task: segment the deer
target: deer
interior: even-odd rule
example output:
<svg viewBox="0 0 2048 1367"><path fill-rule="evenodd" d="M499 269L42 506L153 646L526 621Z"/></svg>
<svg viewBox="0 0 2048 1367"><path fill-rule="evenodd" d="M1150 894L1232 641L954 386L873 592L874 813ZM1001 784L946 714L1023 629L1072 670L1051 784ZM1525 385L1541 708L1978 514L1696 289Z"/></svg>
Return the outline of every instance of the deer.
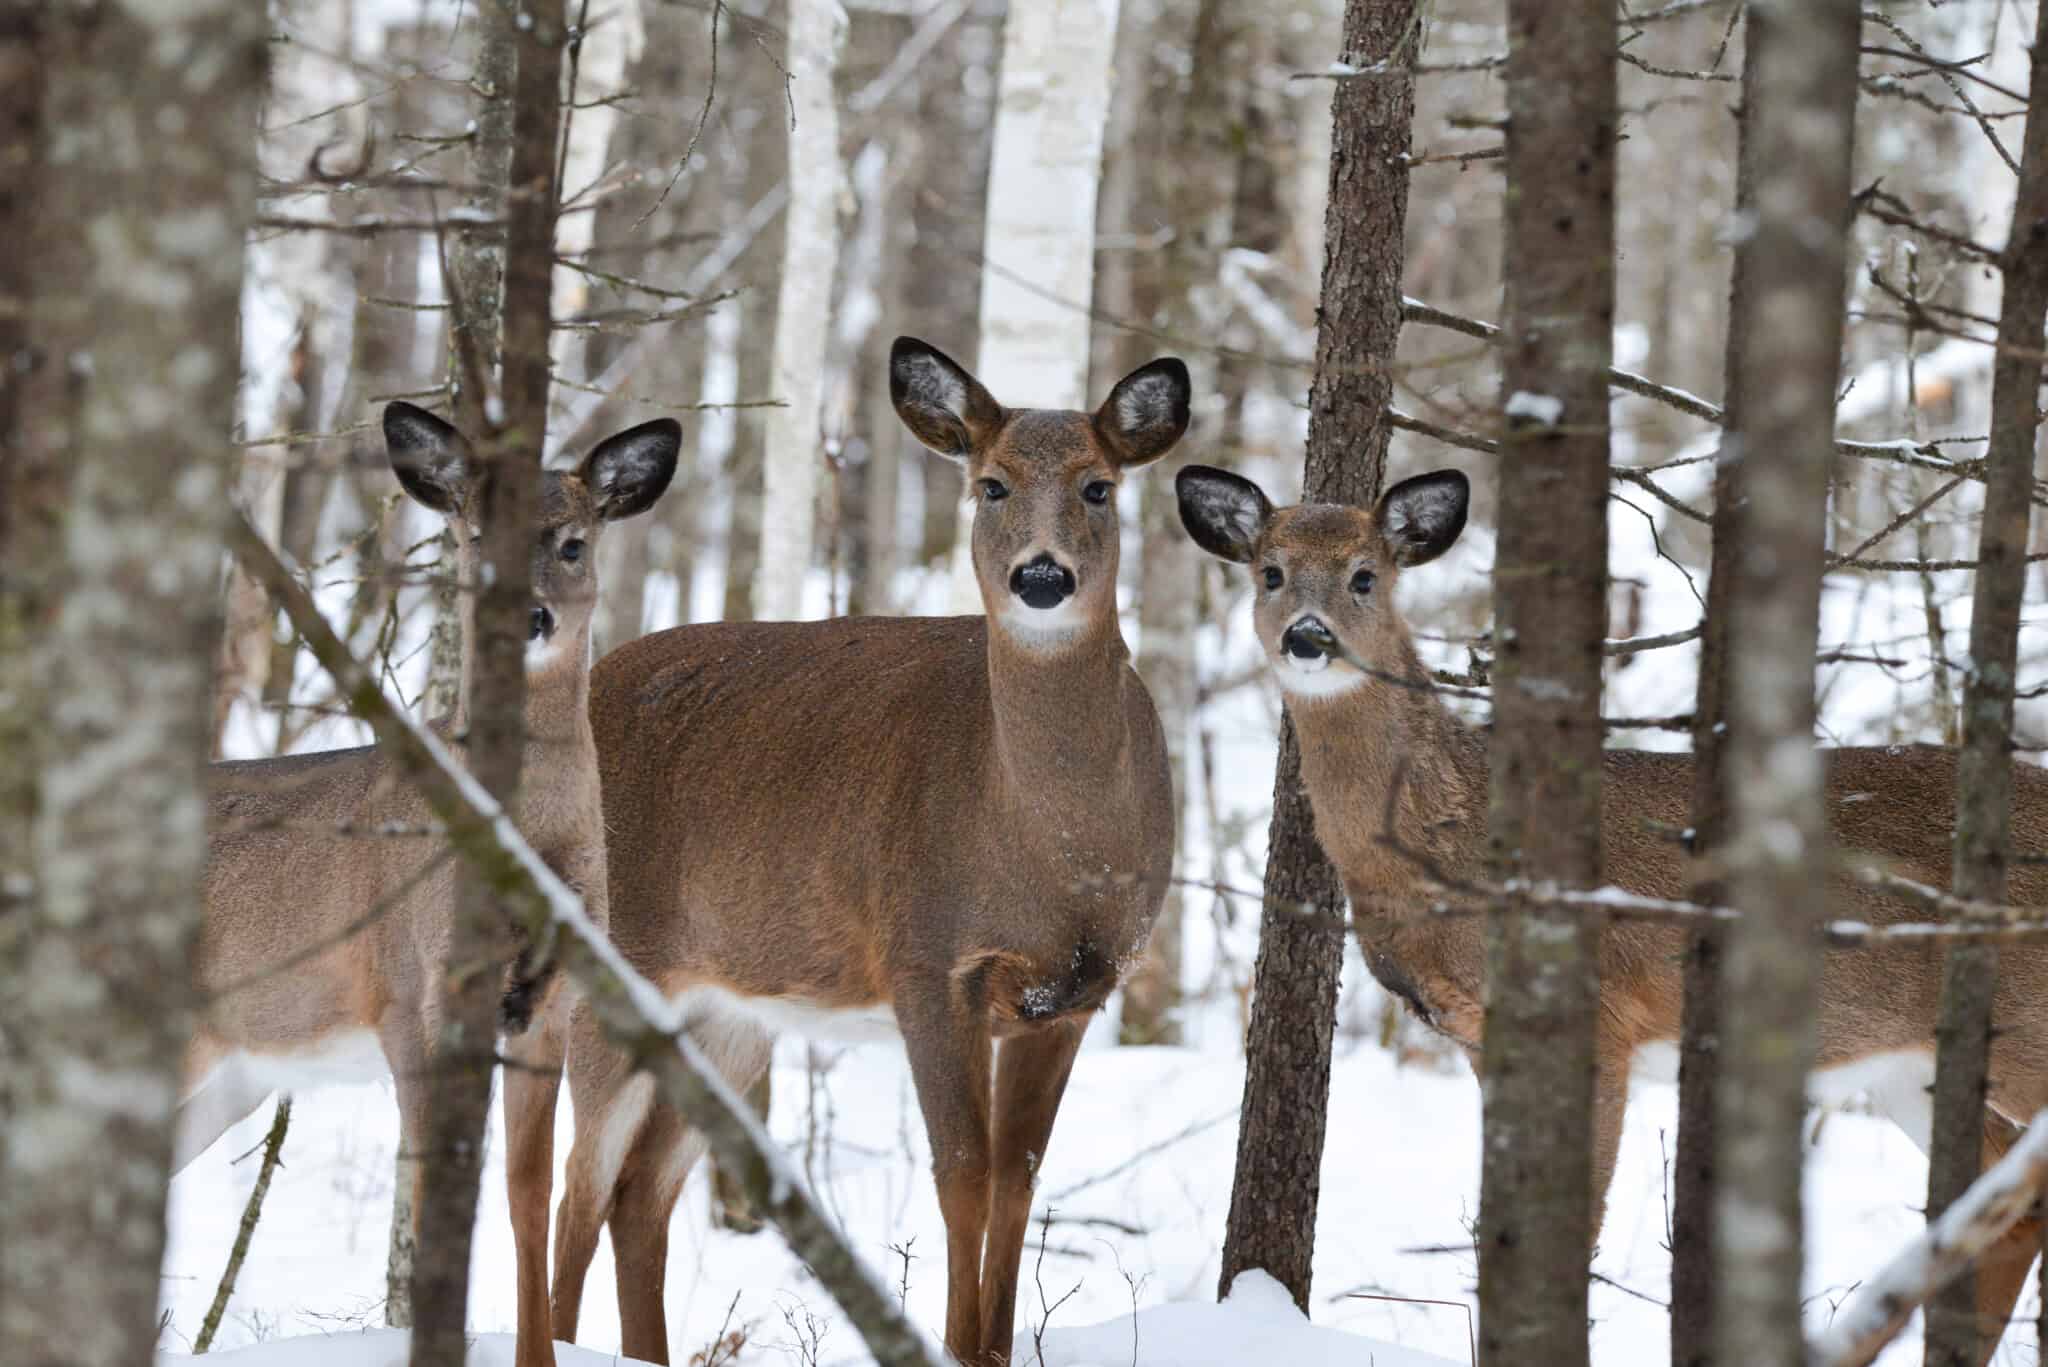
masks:
<svg viewBox="0 0 2048 1367"><path fill-rule="evenodd" d="M1372 510L1317 502L1276 508L1255 483L1228 471L1190 464L1176 477L1176 501L1185 530L1211 556L1252 568L1255 630L1295 728L1317 837L1341 875L1366 966L1382 987L1481 1066L1487 960L1478 918L1430 915L1447 882L1469 885L1485 876L1489 778L1487 733L1453 714L1433 686L1393 594L1402 574L1442 555L1463 532L1470 494L1465 475L1449 470L1418 475L1389 487ZM1932 1121L1929 1093L1944 951L1926 940L1828 952L1818 1000L1818 1067L1839 1086L1866 1087L1879 1108L1926 1150ZM1949 886L1951 826L1927 815L1955 810L1955 752L1927 744L1825 749L1827 813L1836 850L1862 853L1923 884ZM1680 1036L1682 928L1617 920L1602 934L1592 1164L1596 1239L1616 1159L1632 1064ZM1691 855L1665 833L1690 827L1691 755L1609 748L1605 753L1601 822L1607 880L1633 895L1685 899ZM2048 1098L2048 956L2032 946L2001 954L1985 1137L1986 1162L2005 1151ZM1997 1345L2041 1238L2038 1207L1979 1262L1978 1293L1985 1358ZM1880 926L1926 919L1918 907L1840 874L1830 882L1830 914ZM2032 764L2015 765L2012 837L2015 848L2048 847L2048 775ZM2012 868L2014 902L2048 903L2048 869L2033 863Z"/></svg>
<svg viewBox="0 0 2048 1367"><path fill-rule="evenodd" d="M1140 953L1166 891L1174 847L1173 798L1161 726L1117 625L1118 488L1125 476L1167 454L1189 423L1189 372L1178 359L1157 359L1121 379L1094 413L1004 407L959 364L921 340L898 337L889 357L892 405L921 445L962 467L973 488L972 563L986 615L690 625L642 637L609 654L593 672L591 703L609 842L610 931L626 959L676 1003L690 1035L737 1091L767 1069L775 1034L902 1041L926 1129L946 1242L945 1348L973 1367L1010 1361L1017 1278L1034 1183L1085 1027ZM669 1362L663 1295L670 1213L704 1142L577 1008L571 1017L567 1074L576 1124L556 1226L553 1322L571 1340L600 1226L611 1229L624 1355Z"/></svg>
<svg viewBox="0 0 2048 1367"><path fill-rule="evenodd" d="M425 802L375 746L278 758L216 763L210 772L210 826L197 964L202 1013L186 1057L174 1170L181 1169L275 1089L392 1077L402 1136L400 1212L418 1211L416 1154L432 1102L426 1066L438 1032L438 994L454 913L453 862ZM587 712L599 541L606 524L646 511L669 486L680 450L681 428L661 418L601 440L572 471L544 471L530 547L532 597L526 653L524 778L514 816L522 835L604 924L606 876L597 755ZM554 1117L564 1051L567 997L551 971L524 948L506 978L500 1005L506 1068L507 1176L520 1288L519 1367L549 1367L554 1358L545 1294ZM458 583L477 583L479 464L470 445L451 423L409 403L393 402L381 415L390 464L407 496L446 518L456 541ZM458 742L467 728L464 702L433 729ZM473 598L461 596L465 677L470 668Z"/></svg>

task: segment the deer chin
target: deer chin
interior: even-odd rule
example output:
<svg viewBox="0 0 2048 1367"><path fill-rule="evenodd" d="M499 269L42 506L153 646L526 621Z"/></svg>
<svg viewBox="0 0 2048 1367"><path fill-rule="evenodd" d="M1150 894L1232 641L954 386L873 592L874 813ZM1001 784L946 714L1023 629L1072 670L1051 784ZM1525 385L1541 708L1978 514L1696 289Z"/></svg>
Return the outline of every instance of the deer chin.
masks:
<svg viewBox="0 0 2048 1367"><path fill-rule="evenodd" d="M1366 675L1348 665L1337 669L1329 656L1320 656L1306 660L1284 652L1275 660L1274 668L1275 676L1283 691L1293 697L1308 699L1325 699L1349 693L1366 683Z"/></svg>
<svg viewBox="0 0 2048 1367"><path fill-rule="evenodd" d="M1075 598L1070 596L1057 606L1049 609L1034 609L1010 600L998 614L998 621L1005 634L1020 645L1039 651L1057 651L1073 643L1081 635L1088 617Z"/></svg>
<svg viewBox="0 0 2048 1367"><path fill-rule="evenodd" d="M547 635L533 638L526 643L523 660L525 673L531 677L545 674L575 658L575 653L580 647L585 657L582 663L587 668L595 645L588 631L572 633L558 629Z"/></svg>

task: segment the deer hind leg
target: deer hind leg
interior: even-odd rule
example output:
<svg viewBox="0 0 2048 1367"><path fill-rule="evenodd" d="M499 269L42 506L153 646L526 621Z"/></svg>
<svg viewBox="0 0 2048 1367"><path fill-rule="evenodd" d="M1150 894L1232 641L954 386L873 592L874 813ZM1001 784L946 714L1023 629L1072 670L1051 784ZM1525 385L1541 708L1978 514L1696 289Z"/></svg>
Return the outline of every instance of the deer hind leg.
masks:
<svg viewBox="0 0 2048 1367"><path fill-rule="evenodd" d="M576 1124L556 1226L555 1263L552 1296L552 1332L562 1340L574 1342L586 1275L602 1228L611 1209L620 1171L648 1115L654 1091L651 1077L630 1073L628 1061L604 1041L586 1006L578 1004L571 1016L567 1072Z"/></svg>
<svg viewBox="0 0 2048 1367"><path fill-rule="evenodd" d="M506 1040L505 1086L502 1101L507 1143L507 1190L515 1243L517 1306L516 1367L554 1367L553 1336L548 1283L548 1233L553 1165L555 1119L563 1062L567 1004L559 999L544 1010L535 1026Z"/></svg>
<svg viewBox="0 0 2048 1367"><path fill-rule="evenodd" d="M203 1050L197 1043L188 1055L186 1074L192 1088L179 1102L176 1113L172 1172L175 1176L218 1140L228 1129L252 1113L273 1090L251 1081L236 1060L218 1057L224 1050ZM207 1054L219 1059L209 1068Z"/></svg>
<svg viewBox="0 0 2048 1367"><path fill-rule="evenodd" d="M2028 1280L2028 1275L2041 1244L2043 1207L2038 1200L2026 1215L1980 1255L1976 1265L1976 1291L1979 1325L1979 1363L1989 1362L2010 1322L2014 1307ZM2018 1140L2024 1129L1994 1111L1986 1111L1983 1166L1988 1169Z"/></svg>
<svg viewBox="0 0 2048 1367"><path fill-rule="evenodd" d="M898 988L895 1005L933 1157L933 1174L947 1239L947 1301L945 1347L959 1362L981 1367L981 1266L990 1208L990 1077L991 1041L987 1019L979 1004L956 1001L950 983L942 981Z"/></svg>
<svg viewBox="0 0 2048 1367"><path fill-rule="evenodd" d="M1011 1360L1017 1282L1035 1182L1085 1027L1081 1021L1063 1021L1052 1028L1002 1041L997 1059L994 1106L992 1115L993 1167L991 1206L981 1286L982 1351L987 1362L1000 1365Z"/></svg>
<svg viewBox="0 0 2048 1367"><path fill-rule="evenodd" d="M1627 1103L1629 1077L1634 1051L1631 1045L1603 1030L1596 1046L1596 1065L1592 1125L1591 1215L1588 1230L1588 1250L1596 1249L1604 1221L1606 1200L1618 1158Z"/></svg>

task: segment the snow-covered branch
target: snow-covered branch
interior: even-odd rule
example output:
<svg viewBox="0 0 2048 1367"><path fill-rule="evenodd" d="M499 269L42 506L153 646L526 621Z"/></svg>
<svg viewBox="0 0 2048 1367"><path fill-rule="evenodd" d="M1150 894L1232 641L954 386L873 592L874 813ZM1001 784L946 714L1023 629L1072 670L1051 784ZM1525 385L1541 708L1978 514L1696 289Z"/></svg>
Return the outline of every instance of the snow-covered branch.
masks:
<svg viewBox="0 0 2048 1367"><path fill-rule="evenodd" d="M313 655L330 674L344 703L372 727L378 742L446 826L450 846L481 875L534 944L550 951L581 990L611 1043L654 1079L659 1096L705 1135L724 1170L736 1175L852 1322L879 1363L889 1367L939 1367L943 1359L901 1312L895 1296L853 1251L759 1121L685 1034L681 1012L631 966L587 915L579 899L525 842L510 816L467 772L438 737L420 728L385 698L374 675L355 659L284 564L239 513L229 529L230 549L280 604Z"/></svg>
<svg viewBox="0 0 2048 1367"><path fill-rule="evenodd" d="M1807 1357L1810 1367L1860 1367L1872 1361L1921 1305L2027 1213L2048 1177L2048 1110L2038 1115L2016 1145L1911 1243L1860 1288L1827 1329L1810 1342Z"/></svg>

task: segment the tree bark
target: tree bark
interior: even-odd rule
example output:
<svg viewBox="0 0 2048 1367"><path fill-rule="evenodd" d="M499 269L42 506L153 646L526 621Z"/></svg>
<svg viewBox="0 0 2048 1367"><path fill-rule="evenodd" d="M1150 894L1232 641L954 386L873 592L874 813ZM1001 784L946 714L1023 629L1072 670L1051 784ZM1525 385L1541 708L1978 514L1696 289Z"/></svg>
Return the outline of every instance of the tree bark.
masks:
<svg viewBox="0 0 2048 1367"><path fill-rule="evenodd" d="M30 346L65 383L32 391L19 420L31 469L48 460L71 471L49 591L30 627L42 713L33 885L0 922L0 955L9 985L0 1013L9 1069L0 1181L0 1361L27 1366L131 1367L153 1352L173 1116L192 1018L191 957L199 923L205 816L203 789L222 521L227 513L226 437L235 408L244 236L254 208L253 134L268 34L261 6L202 4L49 11L52 24L79 28L42 68L45 175L30 203L31 282L62 282L34 292L26 325Z"/></svg>
<svg viewBox="0 0 2048 1367"><path fill-rule="evenodd" d="M774 390L785 406L769 410L763 458L761 548L753 586L754 616L768 620L794 620L803 616L803 587L813 560L823 447L821 430L824 365L838 252L838 207L844 176L840 160L835 75L846 22L836 0L790 0L786 58L793 77L794 123L790 132L787 176L790 186L774 333Z"/></svg>
<svg viewBox="0 0 2048 1367"><path fill-rule="evenodd" d="M1494 591L1496 648L1489 835L1497 877L1583 888L1598 886L1601 873L1602 669L1607 607L1608 372L1614 304L1615 25L1612 7L1600 0L1510 0L1502 390L1506 398ZM1479 1245L1480 1362L1586 1363L1587 1263L1596 1197L1591 1190L1600 925L1597 918L1508 901L1488 919L1488 1008L1482 1062L1485 1105Z"/></svg>
<svg viewBox="0 0 2048 1367"><path fill-rule="evenodd" d="M2011 750L2018 631L2025 583L2045 318L2048 313L2048 3L2038 8L2031 62L2030 99L2011 228L2002 260L2004 288L1993 369L1990 434L1962 716L1963 738L1958 763L1952 890L1959 897L1994 903L2005 900L2011 839ZM1995 943L1956 945L1948 952L1939 1020L1927 1213L1930 1224L1961 1196L1980 1173L1993 998L1999 960ZM1968 1266L1927 1304L1925 1360L1929 1367L1977 1367L1980 1334L2002 1332L2003 1326L1979 1325L1973 1272Z"/></svg>
<svg viewBox="0 0 2048 1367"><path fill-rule="evenodd" d="M526 737L524 659L530 598L529 554L547 422L562 49L567 35L562 0L521 0L513 100L502 319L502 423L487 411L478 452L482 567L476 601L467 749L470 769L483 789L516 811ZM438 1035L430 1062L438 1105L429 1119L421 1163L418 1260L413 1281L412 1367L462 1367L470 1253L495 1052L497 1011L510 944L507 914L491 882L471 874L457 878L455 917L439 996Z"/></svg>
<svg viewBox="0 0 2048 1367"><path fill-rule="evenodd" d="M1343 955L1342 882L1314 839L1312 813L1299 773L1299 752L1291 722L1282 727L1247 1053L1247 1075L1218 1296L1245 1268L1261 1267L1286 1286L1304 1312L1308 1306L1336 993ZM1391 428L1392 364L1399 335L1408 153L1414 110L1413 64L1418 46L1418 8L1413 0L1347 0L1340 59L1356 68L1387 63L1384 78L1340 82L1333 107L1333 142L1321 297L1304 478L1304 499L1371 507L1380 491Z"/></svg>
<svg viewBox="0 0 2048 1367"><path fill-rule="evenodd" d="M1714 1291L1711 1226L1715 1185L1715 1094L1720 1046L1721 967L1725 944L1724 928L1709 925L1687 937L1679 1069L1679 1126L1673 1172L1671 1361L1674 1367L1707 1367L1712 1361ZM1737 252L1732 265L1724 365L1724 435L1714 470L1710 573L1703 622L1693 732L1692 854L1708 856L1724 847L1728 828L1727 725L1728 654L1734 629L1736 563L1742 549L1743 468L1738 458L1742 419L1734 384L1755 305L1745 253ZM1754 97L1755 64L1748 49L1753 29L1744 28L1744 61L1737 117L1736 217L1754 213L1757 160L1749 113ZM1699 905L1723 905L1726 891L1721 878L1706 873L1692 882L1690 896Z"/></svg>
<svg viewBox="0 0 2048 1367"><path fill-rule="evenodd" d="M1827 902L1821 761L1814 744L1813 673L1834 410L1842 335L1859 16L1855 0L1753 0L1747 11L1755 69L1749 118L1755 158L1755 228L1739 247L1754 300L1730 392L1745 428L1730 439L1747 488L1745 551L1736 564L1734 611L1741 626L1728 651L1731 794L1729 856L1731 902L1745 914L1730 931L1725 962L1714 1249L1717 1291L1715 1361L1758 1367L1801 1364L1802 1226L1799 1202L1806 1078L1812 1062L1819 945L1814 930Z"/></svg>

